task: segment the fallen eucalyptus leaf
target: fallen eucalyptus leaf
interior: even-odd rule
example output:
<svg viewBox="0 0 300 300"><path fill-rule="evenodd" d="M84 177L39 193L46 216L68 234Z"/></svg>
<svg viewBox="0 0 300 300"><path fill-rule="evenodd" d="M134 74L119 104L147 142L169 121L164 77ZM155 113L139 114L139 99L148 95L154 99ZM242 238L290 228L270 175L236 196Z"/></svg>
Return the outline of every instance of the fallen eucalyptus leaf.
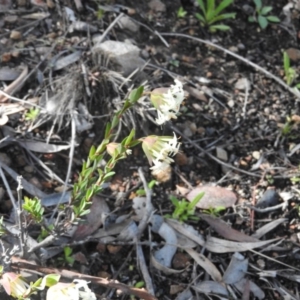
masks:
<svg viewBox="0 0 300 300"><path fill-rule="evenodd" d="M199 265L212 277L214 281L221 282L222 282L222 276L221 274L214 264L207 258L202 254L195 251L196 250L190 249L185 249L185 250L196 262Z"/></svg>
<svg viewBox="0 0 300 300"><path fill-rule="evenodd" d="M204 195L201 199L197 204L196 207L200 208L201 209L209 209L213 208L224 207L226 208L231 207L236 203L237 199L236 195L231 191L221 187L217 186L200 186L202 187L197 187L195 188L186 195L187 200L191 201L198 195L204 191Z"/></svg>
<svg viewBox="0 0 300 300"><path fill-rule="evenodd" d="M248 259L245 259L245 257L239 253L236 252L232 257L230 263L225 272L223 276L223 281L227 284L233 284L238 282L243 278L244 278L246 273L248 269Z"/></svg>
<svg viewBox="0 0 300 300"><path fill-rule="evenodd" d="M253 249L262 247L267 245L278 240L280 238L277 238L265 241L251 242L234 242L221 239L209 236L204 246L207 250L212 252L215 253L222 253L237 252L241 252L251 250Z"/></svg>
<svg viewBox="0 0 300 300"><path fill-rule="evenodd" d="M249 236L232 228L226 223L222 220L218 218L216 218L206 214L201 214L200 217L205 221L219 234L223 237L230 240L242 242L256 242L260 241L257 238Z"/></svg>

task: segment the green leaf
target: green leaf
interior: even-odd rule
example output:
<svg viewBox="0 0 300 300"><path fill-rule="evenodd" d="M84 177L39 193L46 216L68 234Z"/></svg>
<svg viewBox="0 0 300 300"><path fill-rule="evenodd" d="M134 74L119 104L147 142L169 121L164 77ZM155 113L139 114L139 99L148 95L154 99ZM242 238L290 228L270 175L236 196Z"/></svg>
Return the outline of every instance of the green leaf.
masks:
<svg viewBox="0 0 300 300"><path fill-rule="evenodd" d="M171 195L170 197L169 197L172 203L175 207L178 207L179 205L179 200L175 197Z"/></svg>
<svg viewBox="0 0 300 300"><path fill-rule="evenodd" d="M231 18L235 18L236 14L237 13L228 13L224 14L217 16L211 20L210 20L208 24L212 24L218 21Z"/></svg>
<svg viewBox="0 0 300 300"><path fill-rule="evenodd" d="M283 59L284 67L285 75L287 75L290 67L290 60L288 55L285 51L283 54Z"/></svg>
<svg viewBox="0 0 300 300"><path fill-rule="evenodd" d="M207 0L207 6L206 19L209 23L209 20L213 18L215 15L215 0Z"/></svg>
<svg viewBox="0 0 300 300"><path fill-rule="evenodd" d="M223 10L231 4L233 3L233 0L223 0L218 6L215 10L215 16L219 15Z"/></svg>
<svg viewBox="0 0 300 300"><path fill-rule="evenodd" d="M262 1L260 0L253 0L256 6L256 10L260 10L262 7Z"/></svg>
<svg viewBox="0 0 300 300"><path fill-rule="evenodd" d="M70 247L66 246L65 248L64 246L64 253L66 257L71 255L72 253L72 249Z"/></svg>
<svg viewBox="0 0 300 300"><path fill-rule="evenodd" d="M107 123L105 131L105 139L108 139L111 132L111 123Z"/></svg>
<svg viewBox="0 0 300 300"><path fill-rule="evenodd" d="M226 31L230 29L230 27L226 25L221 24L219 25L213 25L209 27L210 31L213 32L217 31L218 30L222 31Z"/></svg>
<svg viewBox="0 0 300 300"><path fill-rule="evenodd" d="M204 192L199 193L195 198L194 196L194 199L189 203L188 208L189 209L194 209L195 207L202 198L204 196Z"/></svg>
<svg viewBox="0 0 300 300"><path fill-rule="evenodd" d="M143 93L144 88L145 87L141 86L136 89L135 89L130 93L129 98L131 104L133 104L137 102L142 95Z"/></svg>
<svg viewBox="0 0 300 300"><path fill-rule="evenodd" d="M278 23L282 21L277 17L275 16L267 16L267 20L274 23Z"/></svg>
<svg viewBox="0 0 300 300"><path fill-rule="evenodd" d="M261 28L264 29L268 26L268 20L263 16L259 15L258 18L258 22Z"/></svg>
<svg viewBox="0 0 300 300"><path fill-rule="evenodd" d="M202 11L203 13L205 17L207 13L203 0L197 0L198 3L200 8ZM205 20L204 21L205 23Z"/></svg>
<svg viewBox="0 0 300 300"><path fill-rule="evenodd" d="M206 24L206 20L205 19L201 14L197 13L196 12L196 16L199 21L200 19L200 23L201 22L204 24Z"/></svg>
<svg viewBox="0 0 300 300"><path fill-rule="evenodd" d="M93 145L92 145L89 152L89 159L93 160L94 154L95 156L96 149L97 148Z"/></svg>
<svg viewBox="0 0 300 300"><path fill-rule="evenodd" d="M125 138L124 146L128 146L134 137L135 135L135 131L133 128L130 133L127 137L128 138ZM123 142L122 143L123 145Z"/></svg>
<svg viewBox="0 0 300 300"><path fill-rule="evenodd" d="M274 9L272 8L274 7L268 6L266 6L262 8L260 12L262 15L266 15L267 14Z"/></svg>
<svg viewBox="0 0 300 300"><path fill-rule="evenodd" d="M106 174L105 175L103 179L106 180L116 174L114 173L116 172L112 171Z"/></svg>

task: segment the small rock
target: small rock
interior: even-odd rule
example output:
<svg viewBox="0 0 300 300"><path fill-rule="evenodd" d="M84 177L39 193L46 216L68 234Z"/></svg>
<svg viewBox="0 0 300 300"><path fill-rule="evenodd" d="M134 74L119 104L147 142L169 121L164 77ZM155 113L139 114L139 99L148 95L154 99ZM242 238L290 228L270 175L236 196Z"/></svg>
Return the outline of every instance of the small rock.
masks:
<svg viewBox="0 0 300 300"><path fill-rule="evenodd" d="M239 49L235 46L231 46L230 48L229 46L229 50L234 53L237 53Z"/></svg>
<svg viewBox="0 0 300 300"><path fill-rule="evenodd" d="M139 31L139 26L130 18L126 15L124 15L119 21L118 23L121 28L129 31L135 33Z"/></svg>
<svg viewBox="0 0 300 300"><path fill-rule="evenodd" d="M151 0L148 5L148 6L153 12L160 13L166 12L166 5L162 2L159 0Z"/></svg>
<svg viewBox="0 0 300 300"><path fill-rule="evenodd" d="M232 99L230 99L227 104L229 104L227 105L231 108L234 107L235 103L236 102Z"/></svg>
<svg viewBox="0 0 300 300"><path fill-rule="evenodd" d="M142 68L145 64L145 61L139 56L140 50L137 46L122 42L109 40L99 44L96 44L93 48L93 52L98 53L104 56L109 58L110 63L115 67L116 71L122 72L125 77L129 75L138 68Z"/></svg>
<svg viewBox="0 0 300 300"><path fill-rule="evenodd" d="M6 17L5 15L4 22L10 24L11 24L15 23L18 19L18 16L14 15L7 15Z"/></svg>
<svg viewBox="0 0 300 300"><path fill-rule="evenodd" d="M187 254L178 252L180 253L176 253L174 256L172 263L174 269L183 269L187 267L191 259Z"/></svg>
<svg viewBox="0 0 300 300"><path fill-rule="evenodd" d="M256 205L256 207L261 208L265 208L277 205L278 203L279 205L279 196L277 192L273 189L270 189L266 190L262 197L259 200Z"/></svg>
<svg viewBox="0 0 300 300"><path fill-rule="evenodd" d="M120 245L107 245L107 249L110 254L115 254L119 252L122 248L122 246Z"/></svg>
<svg viewBox="0 0 300 300"><path fill-rule="evenodd" d="M227 151L222 148L218 147L216 147L216 152L217 158L218 158L223 161L227 162L228 160L228 156Z"/></svg>
<svg viewBox="0 0 300 300"><path fill-rule="evenodd" d="M246 78L241 78L236 82L235 87L236 89L241 90L249 90L251 86L251 85L248 79Z"/></svg>
<svg viewBox="0 0 300 300"><path fill-rule="evenodd" d="M252 156L254 159L259 160L259 159L261 155L259 151L253 151Z"/></svg>
<svg viewBox="0 0 300 300"><path fill-rule="evenodd" d="M12 30L10 36L11 39L13 40L17 40L21 39L22 35L21 32L14 30Z"/></svg>
<svg viewBox="0 0 300 300"><path fill-rule="evenodd" d="M294 61L298 61L300 58L300 50L295 48L290 48L286 50L287 55L289 56L290 60Z"/></svg>

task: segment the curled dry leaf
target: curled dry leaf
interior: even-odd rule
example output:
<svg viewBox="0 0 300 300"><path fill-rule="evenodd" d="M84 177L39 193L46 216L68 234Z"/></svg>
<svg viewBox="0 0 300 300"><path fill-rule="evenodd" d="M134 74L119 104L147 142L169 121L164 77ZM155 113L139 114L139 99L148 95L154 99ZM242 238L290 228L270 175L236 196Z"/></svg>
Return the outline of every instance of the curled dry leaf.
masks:
<svg viewBox="0 0 300 300"><path fill-rule="evenodd" d="M222 280L222 276L221 274L214 264L207 258L202 254L195 251L196 250L190 249L185 249L185 250L196 262L198 264L212 277L214 281L221 282Z"/></svg>
<svg viewBox="0 0 300 300"><path fill-rule="evenodd" d="M197 187L195 188L186 195L187 200L191 201L198 195L204 191L204 195L201 199L197 204L196 207L200 208L201 209L209 209L214 208L225 207L226 208L231 207L236 203L237 199L236 195L231 191L221 187L215 186L200 186L202 187Z"/></svg>
<svg viewBox="0 0 300 300"><path fill-rule="evenodd" d="M225 272L223 276L223 281L227 284L233 284L238 282L243 278L244 278L246 273L248 269L248 259L247 259L242 255L241 254L236 252L232 257L230 263Z"/></svg>
<svg viewBox="0 0 300 300"><path fill-rule="evenodd" d="M165 246L158 250L154 252L154 257L157 262L165 267L170 268L172 260L177 250L177 238L174 230L167 223L163 222L163 218L161 216L157 215L153 215L151 218L151 223L154 224L160 224L160 226L156 225L152 226L152 231L153 231L159 234L165 241Z"/></svg>

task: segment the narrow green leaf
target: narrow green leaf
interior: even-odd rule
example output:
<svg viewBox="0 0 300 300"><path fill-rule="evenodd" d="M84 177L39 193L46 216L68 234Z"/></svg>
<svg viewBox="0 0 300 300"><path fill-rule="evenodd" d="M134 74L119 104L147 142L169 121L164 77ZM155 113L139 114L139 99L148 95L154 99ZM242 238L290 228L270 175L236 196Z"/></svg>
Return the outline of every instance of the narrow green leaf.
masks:
<svg viewBox="0 0 300 300"><path fill-rule="evenodd" d="M132 91L131 92L129 96L130 103L133 104L137 102L139 100L143 93L144 88L145 87L141 86L137 88Z"/></svg>
<svg viewBox="0 0 300 300"><path fill-rule="evenodd" d="M105 139L108 139L111 132L111 123L107 123L105 131Z"/></svg>
<svg viewBox="0 0 300 300"><path fill-rule="evenodd" d="M258 18L258 22L261 28L264 29L268 26L268 20L263 16L259 15Z"/></svg>
<svg viewBox="0 0 300 300"><path fill-rule="evenodd" d="M233 3L233 0L223 0L217 7L215 10L215 16L219 15L223 10L231 4Z"/></svg>
<svg viewBox="0 0 300 300"><path fill-rule="evenodd" d="M290 67L290 60L288 55L285 51L283 54L283 58L284 66L285 75L287 75Z"/></svg>
<svg viewBox="0 0 300 300"><path fill-rule="evenodd" d="M262 8L260 13L263 15L265 15L269 13L269 12L273 10L273 7L269 6L266 6Z"/></svg>
<svg viewBox="0 0 300 300"><path fill-rule="evenodd" d="M203 0L197 0L198 3L200 8L202 11L205 17L207 13ZM204 21L205 23L205 20Z"/></svg>
<svg viewBox="0 0 300 300"><path fill-rule="evenodd" d="M235 18L236 14L237 13L227 13L225 14L224 14L217 16L211 20L210 20L208 24L212 24L218 21L225 20L223 19Z"/></svg>
<svg viewBox="0 0 300 300"><path fill-rule="evenodd" d="M206 24L206 20L205 19L201 14L197 13L196 12L196 16L199 21L203 23L203 25Z"/></svg>
<svg viewBox="0 0 300 300"><path fill-rule="evenodd" d="M267 20L274 23L278 23L282 21L277 17L275 16L267 16Z"/></svg>
<svg viewBox="0 0 300 300"><path fill-rule="evenodd" d="M213 32L217 31L218 30L222 31L226 31L230 29L230 27L226 25L221 24L219 25L213 25L209 27L210 31Z"/></svg>
<svg viewBox="0 0 300 300"><path fill-rule="evenodd" d="M92 161L94 156L95 155L96 149L97 148L93 145L92 145L89 152L89 157Z"/></svg>
<svg viewBox="0 0 300 300"><path fill-rule="evenodd" d="M204 192L202 192L197 195L196 196L189 204L188 207L190 209L194 209L195 207L202 198L204 196Z"/></svg>
<svg viewBox="0 0 300 300"><path fill-rule="evenodd" d="M215 0L207 0L207 5L206 20L208 23L215 15Z"/></svg>
<svg viewBox="0 0 300 300"><path fill-rule="evenodd" d="M115 176L115 172L113 171L110 172L106 174L105 173L104 180L105 180L113 176L114 174Z"/></svg>

